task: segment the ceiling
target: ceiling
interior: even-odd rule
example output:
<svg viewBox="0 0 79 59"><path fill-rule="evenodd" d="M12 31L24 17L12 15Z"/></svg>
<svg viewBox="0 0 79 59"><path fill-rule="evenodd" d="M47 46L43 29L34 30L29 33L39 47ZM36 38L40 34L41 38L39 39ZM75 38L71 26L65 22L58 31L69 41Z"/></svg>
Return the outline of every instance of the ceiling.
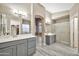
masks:
<svg viewBox="0 0 79 59"><path fill-rule="evenodd" d="M41 3L46 9L48 11L52 13L54 13L64 11L68 10L75 4L73 3Z"/></svg>

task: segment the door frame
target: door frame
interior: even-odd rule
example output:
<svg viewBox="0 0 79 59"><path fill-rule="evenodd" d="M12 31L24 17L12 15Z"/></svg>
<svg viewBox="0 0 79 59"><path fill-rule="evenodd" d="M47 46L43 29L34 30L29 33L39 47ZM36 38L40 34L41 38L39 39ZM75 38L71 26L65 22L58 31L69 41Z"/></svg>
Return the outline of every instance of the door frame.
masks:
<svg viewBox="0 0 79 59"><path fill-rule="evenodd" d="M42 21L42 34L41 38L42 38L41 44L44 45L44 41L45 37L44 32L45 34L45 22L44 17L43 17L39 15L35 15L35 16L34 20L36 18L40 18ZM35 27L36 28L36 24ZM35 30L36 33L36 29Z"/></svg>

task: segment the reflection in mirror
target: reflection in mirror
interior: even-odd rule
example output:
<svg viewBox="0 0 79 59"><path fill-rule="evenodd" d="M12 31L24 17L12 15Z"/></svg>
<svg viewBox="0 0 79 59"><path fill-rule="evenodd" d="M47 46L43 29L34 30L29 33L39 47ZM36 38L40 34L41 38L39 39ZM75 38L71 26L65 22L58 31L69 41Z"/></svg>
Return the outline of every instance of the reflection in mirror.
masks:
<svg viewBox="0 0 79 59"><path fill-rule="evenodd" d="M9 21L8 16L10 15L6 14L2 14L2 31L3 35L8 35L9 33Z"/></svg>
<svg viewBox="0 0 79 59"><path fill-rule="evenodd" d="M18 19L19 18L15 19L14 18L10 20L11 32L11 34L12 36L19 35L19 31L20 27L19 28L20 24L20 20Z"/></svg>
<svg viewBox="0 0 79 59"><path fill-rule="evenodd" d="M11 34L12 36L19 35L19 25L11 25Z"/></svg>
<svg viewBox="0 0 79 59"><path fill-rule="evenodd" d="M2 15L0 13L0 37L2 34Z"/></svg>
<svg viewBox="0 0 79 59"><path fill-rule="evenodd" d="M30 27L31 29L30 25L30 21L26 20L23 19L22 26L22 34L26 34L30 33Z"/></svg>
<svg viewBox="0 0 79 59"><path fill-rule="evenodd" d="M7 19L6 14L0 14L0 35L7 35Z"/></svg>
<svg viewBox="0 0 79 59"><path fill-rule="evenodd" d="M22 24L22 29L23 33L29 33L29 24Z"/></svg>
<svg viewBox="0 0 79 59"><path fill-rule="evenodd" d="M0 35L4 35L2 36L7 35L16 35L23 34L27 34L31 32L31 26L30 28L31 25L29 20L23 19L17 17L12 15L13 14L0 14Z"/></svg>
<svg viewBox="0 0 79 59"><path fill-rule="evenodd" d="M7 19L5 14L2 14L2 22L3 30L3 34L4 36L7 32Z"/></svg>
<svg viewBox="0 0 79 59"><path fill-rule="evenodd" d="M2 14L4 13L0 14L0 35L4 35L2 36L6 35L10 35L10 25L11 15L9 14L4 14L6 13Z"/></svg>

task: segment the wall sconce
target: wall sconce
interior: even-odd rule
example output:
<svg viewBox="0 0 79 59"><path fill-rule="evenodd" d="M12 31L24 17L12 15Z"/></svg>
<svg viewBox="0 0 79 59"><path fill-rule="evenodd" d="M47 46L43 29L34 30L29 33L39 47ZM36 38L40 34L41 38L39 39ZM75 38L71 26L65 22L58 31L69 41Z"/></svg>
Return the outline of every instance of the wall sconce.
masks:
<svg viewBox="0 0 79 59"><path fill-rule="evenodd" d="M51 22L49 18L46 18L46 22L47 24L51 24Z"/></svg>

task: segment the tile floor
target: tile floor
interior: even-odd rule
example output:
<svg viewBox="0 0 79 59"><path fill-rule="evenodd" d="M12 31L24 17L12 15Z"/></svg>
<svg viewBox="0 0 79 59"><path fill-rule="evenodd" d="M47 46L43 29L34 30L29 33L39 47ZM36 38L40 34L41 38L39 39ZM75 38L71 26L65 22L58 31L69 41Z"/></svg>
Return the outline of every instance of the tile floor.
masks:
<svg viewBox="0 0 79 59"><path fill-rule="evenodd" d="M42 40L41 42L41 38L38 42L37 40L37 46L36 53L32 56L79 56L79 55L76 50L68 46L61 43L54 43L50 45L45 45L45 46L41 44Z"/></svg>

